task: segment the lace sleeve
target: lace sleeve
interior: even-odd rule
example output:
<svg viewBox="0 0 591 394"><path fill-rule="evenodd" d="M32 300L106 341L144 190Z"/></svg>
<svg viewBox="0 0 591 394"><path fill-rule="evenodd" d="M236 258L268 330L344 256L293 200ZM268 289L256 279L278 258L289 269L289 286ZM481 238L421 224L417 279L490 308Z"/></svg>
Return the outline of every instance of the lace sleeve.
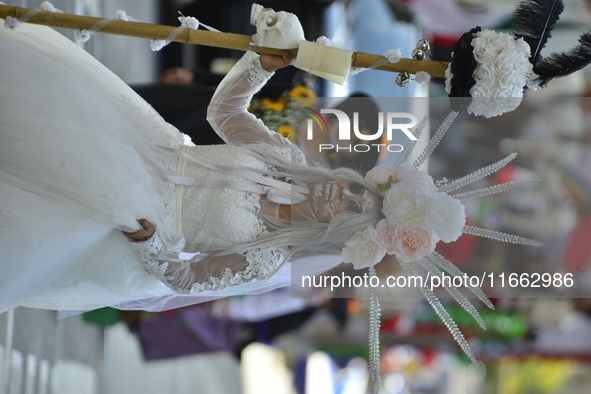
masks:
<svg viewBox="0 0 591 394"><path fill-rule="evenodd" d="M266 125L247 110L248 106L253 95L258 92L273 74L267 72L261 67L258 55L252 52L247 52L237 63L227 75L218 87L209 105L207 119L213 128L223 140L230 144L235 143L265 143L275 146L286 148L291 147L291 143L279 134L268 129Z"/></svg>
<svg viewBox="0 0 591 394"><path fill-rule="evenodd" d="M241 254L236 254L220 256L209 256L205 254L198 254L187 260L183 260L173 254L166 251L157 231L147 242L137 242L132 244L134 249L150 274L154 275L167 286L179 294L187 294L191 295L210 290L218 291L254 281L261 281L270 277L278 270L285 260L286 250L275 248L256 248L250 249Z"/></svg>

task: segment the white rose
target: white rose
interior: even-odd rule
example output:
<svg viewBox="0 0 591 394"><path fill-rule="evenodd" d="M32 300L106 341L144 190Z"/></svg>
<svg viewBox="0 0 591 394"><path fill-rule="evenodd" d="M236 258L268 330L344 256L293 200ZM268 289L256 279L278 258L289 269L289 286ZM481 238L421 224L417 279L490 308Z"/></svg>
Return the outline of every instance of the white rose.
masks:
<svg viewBox="0 0 591 394"><path fill-rule="evenodd" d="M482 45L492 48L496 51L500 51L505 47L508 40L508 36L503 33L499 33L492 30L485 30L478 33L477 36L481 38Z"/></svg>
<svg viewBox="0 0 591 394"><path fill-rule="evenodd" d="M361 269L372 266L380 262L386 253L385 249L379 241L377 231L373 226L369 226L362 232L356 233L350 241L345 244L346 245L342 252L342 257L344 262L353 264L355 269Z"/></svg>
<svg viewBox="0 0 591 394"><path fill-rule="evenodd" d="M387 253L391 255L395 252L394 247L395 238L394 237L395 231L397 227L394 223L391 222L387 219L383 219L377 224L376 228L377 238L381 243Z"/></svg>
<svg viewBox="0 0 591 394"><path fill-rule="evenodd" d="M416 182L405 180L393 184L386 194L384 199L382 211L388 219L394 222L411 223L411 224L422 225L424 221L423 215L430 199L430 194L432 194L427 186Z"/></svg>
<svg viewBox="0 0 591 394"><path fill-rule="evenodd" d="M524 54L520 54L517 56L515 56L514 61L514 66L515 70L528 75L532 72L533 66L530 62L529 60L529 56Z"/></svg>
<svg viewBox="0 0 591 394"><path fill-rule="evenodd" d="M423 228L404 224L399 226L394 230L393 245L395 255L401 260L405 262L411 262L420 260L434 251L436 244L436 242L429 231Z"/></svg>
<svg viewBox="0 0 591 394"><path fill-rule="evenodd" d="M506 73L513 73L513 62L514 60L512 55L503 52L503 53L498 56L493 63L494 71L498 75L502 75Z"/></svg>
<svg viewBox="0 0 591 394"><path fill-rule="evenodd" d="M479 64L473 72L473 76L477 83L483 84L485 86L492 86L495 81L495 74L493 69L487 64Z"/></svg>
<svg viewBox="0 0 591 394"><path fill-rule="evenodd" d="M516 42L516 50L520 52L525 54L528 58L531 56L531 49L529 45L523 38L519 38Z"/></svg>
<svg viewBox="0 0 591 394"><path fill-rule="evenodd" d="M484 85L477 83L470 89L470 94L472 98L483 97L483 98L492 96L491 95L490 88Z"/></svg>
<svg viewBox="0 0 591 394"><path fill-rule="evenodd" d="M498 86L498 87L494 89L491 93L491 97L494 98L507 98L512 97L514 92L513 87L514 86Z"/></svg>
<svg viewBox="0 0 591 394"><path fill-rule="evenodd" d="M494 59L497 54L497 49L491 45L485 37L477 37L472 40L471 44L474 48L473 53L476 60L480 63L489 63Z"/></svg>
<svg viewBox="0 0 591 394"><path fill-rule="evenodd" d="M470 104L467 109L468 113L483 116L489 118L502 114L503 112L493 100L489 97L472 97Z"/></svg>
<svg viewBox="0 0 591 394"><path fill-rule="evenodd" d="M432 198L430 206L425 215L425 225L433 234L444 242L452 242L458 239L462 232L466 219L464 206L457 200L445 193L436 193Z"/></svg>
<svg viewBox="0 0 591 394"><path fill-rule="evenodd" d="M415 182L420 183L430 188L434 188L434 183L432 177L425 172L417 169L410 165L398 165L395 170L395 178L399 181L407 180Z"/></svg>
<svg viewBox="0 0 591 394"><path fill-rule="evenodd" d="M368 171L365 176L365 180L372 185L381 192L385 193L386 190L380 190L378 186L381 184L385 184L389 182L391 176L392 178L392 182L397 182L396 171L394 168L387 166L377 166Z"/></svg>
<svg viewBox="0 0 591 394"><path fill-rule="evenodd" d="M508 97L512 96L514 88L520 85L518 89L523 89L524 83L522 84L523 75L520 75L523 73L515 72L510 73L506 73L499 76L499 87L501 87L503 91L507 91L506 96L500 96L503 97Z"/></svg>

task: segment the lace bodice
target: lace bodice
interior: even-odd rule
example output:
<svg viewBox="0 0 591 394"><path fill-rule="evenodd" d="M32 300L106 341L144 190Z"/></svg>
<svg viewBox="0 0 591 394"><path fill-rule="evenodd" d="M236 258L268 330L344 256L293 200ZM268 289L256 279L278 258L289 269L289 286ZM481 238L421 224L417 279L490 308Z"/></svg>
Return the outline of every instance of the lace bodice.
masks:
<svg viewBox="0 0 591 394"><path fill-rule="evenodd" d="M260 194L239 190L177 185L177 200L175 212L175 228L184 234L186 241L185 250L189 252L196 252L206 250L222 250L252 241L262 233L266 231L261 219L256 214L260 208ZM183 149L187 154L212 163L226 165L231 167L244 166L267 170L266 164L246 154L241 147L229 145L219 145L217 146L203 146L187 147ZM206 180L216 180L244 182L236 176L212 170L191 162L181 157L179 168L179 175Z"/></svg>
<svg viewBox="0 0 591 394"><path fill-rule="evenodd" d="M134 248L149 272L178 293L191 294L212 290L222 290L256 280L263 280L274 274L283 263L289 249L287 245L279 245L275 247L251 248L238 253L221 256L206 252L225 250L253 241L268 234L266 227L257 214L261 207L261 194L252 191L179 184L176 189L176 195L174 207L175 228L185 236L185 253L200 253L185 261L166 248L158 232L147 242L132 243ZM206 163L234 168L245 167L269 171L268 164L250 155L243 144L264 142L281 156L303 160L303 154L286 139L268 129L265 125L246 110L252 95L258 91L270 76L261 67L256 54L247 53L228 74L215 93L208 110L208 119L214 129L228 144L219 146L182 146L176 176L210 182L252 182L223 171L217 171L194 162L191 158Z"/></svg>

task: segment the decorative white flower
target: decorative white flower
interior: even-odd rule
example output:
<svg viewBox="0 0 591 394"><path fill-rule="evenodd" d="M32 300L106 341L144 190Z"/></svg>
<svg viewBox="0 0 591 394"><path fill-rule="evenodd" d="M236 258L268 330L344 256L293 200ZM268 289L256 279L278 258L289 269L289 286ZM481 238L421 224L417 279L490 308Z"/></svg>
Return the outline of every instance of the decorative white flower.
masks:
<svg viewBox="0 0 591 394"><path fill-rule="evenodd" d="M400 181L392 185L390 189L386 194L383 203L382 211L388 219L394 222L407 223L414 224L419 226L424 224L424 214L428 206L430 199L430 188L420 183L406 180Z"/></svg>
<svg viewBox="0 0 591 394"><path fill-rule="evenodd" d="M389 63L393 64L399 62L402 57L402 55L399 49L392 49L383 53L383 55Z"/></svg>
<svg viewBox="0 0 591 394"><path fill-rule="evenodd" d="M487 37L477 36L472 41L471 43L474 48L473 54L476 60L480 63L487 63L493 61L497 53L497 49L487 43L490 41L485 38Z"/></svg>
<svg viewBox="0 0 591 394"><path fill-rule="evenodd" d="M488 118L514 110L519 104L523 95L523 89L532 73L533 65L529 62L530 50L529 45L522 39L516 40L510 35L489 30L485 30L476 34L471 43L474 48L473 55L479 63L473 74L476 83L470 90L472 100L468 108L468 113L484 116Z"/></svg>
<svg viewBox="0 0 591 394"><path fill-rule="evenodd" d="M434 251L436 244L429 231L423 228L405 224L403 224L395 228L394 235L394 243L395 255L401 260L405 262L409 262L421 260L421 259Z"/></svg>
<svg viewBox="0 0 591 394"><path fill-rule="evenodd" d="M478 85L489 86L494 86L495 78L495 70L488 64L479 64L473 72L473 76Z"/></svg>
<svg viewBox="0 0 591 394"><path fill-rule="evenodd" d="M166 44L166 42L165 40L157 39L154 39L150 40L150 47L152 51L158 51L162 49Z"/></svg>
<svg viewBox="0 0 591 394"><path fill-rule="evenodd" d="M321 36L316 39L315 43L322 45L334 47L333 46L332 40L325 36Z"/></svg>
<svg viewBox="0 0 591 394"><path fill-rule="evenodd" d="M425 215L425 225L433 234L436 237L444 242L452 242L458 239L465 224L465 207L457 200L445 193L435 193L432 197L427 211Z"/></svg>
<svg viewBox="0 0 591 394"><path fill-rule="evenodd" d="M434 188L434 183L432 177L424 171L419 170L414 167L410 165L398 165L395 170L395 179L399 181L407 180L415 182L420 183L430 188Z"/></svg>
<svg viewBox="0 0 591 394"><path fill-rule="evenodd" d="M396 169L386 166L377 166L368 171L365 176L365 180L372 185L381 192L384 193L388 190L385 188L380 188L379 185L383 185L389 183L391 180L391 183L397 182Z"/></svg>
<svg viewBox="0 0 591 394"><path fill-rule="evenodd" d="M516 70L515 71L513 62L515 54L513 53L501 52L497 57L491 64L495 71L499 76L505 73L509 73L520 72Z"/></svg>
<svg viewBox="0 0 591 394"><path fill-rule="evenodd" d="M345 244L346 246L342 251L342 257L344 262L353 264L355 269L361 269L375 265L382 260L386 253L385 249L379 241L377 231L373 226L369 226L362 232L355 234L351 240Z"/></svg>
<svg viewBox="0 0 591 394"><path fill-rule="evenodd" d="M511 92L508 96L513 96L513 92L515 87L519 90L523 90L523 85L520 87L516 87L523 82L523 76L518 73L506 73L499 76L499 88L503 88Z"/></svg>
<svg viewBox="0 0 591 394"><path fill-rule="evenodd" d="M77 29L75 30L74 31L74 35L77 40L84 43L85 42L87 42L90 38L91 34L88 30L84 29Z"/></svg>
<svg viewBox="0 0 591 394"><path fill-rule="evenodd" d="M41 11L54 12L62 13L63 12L53 6L49 1L43 1L40 6L40 9Z"/></svg>
<svg viewBox="0 0 591 394"><path fill-rule="evenodd" d="M186 17L182 16L178 18L181 23L181 26L192 29L198 29L199 25L199 21L196 18L192 17Z"/></svg>
<svg viewBox="0 0 591 394"><path fill-rule="evenodd" d="M423 71L418 71L415 75L415 81L422 84L430 81L431 79L431 77L427 72Z"/></svg>
<svg viewBox="0 0 591 394"><path fill-rule="evenodd" d="M125 14L127 13L123 10L118 10L115 15L115 19L122 21L128 21L131 19Z"/></svg>
<svg viewBox="0 0 591 394"><path fill-rule="evenodd" d="M4 27L7 29L14 29L19 27L21 23L17 20L19 19L11 16L7 16L4 22Z"/></svg>
<svg viewBox="0 0 591 394"><path fill-rule="evenodd" d="M394 246L395 238L394 238L397 225L387 219L383 219L377 224L376 228L378 239L382 244L385 249L386 253L392 255L395 251L395 244Z"/></svg>
<svg viewBox="0 0 591 394"><path fill-rule="evenodd" d="M529 45L523 38L519 38L519 39L515 41L515 48L517 52L523 53L528 55L528 58L531 51L531 49Z"/></svg>

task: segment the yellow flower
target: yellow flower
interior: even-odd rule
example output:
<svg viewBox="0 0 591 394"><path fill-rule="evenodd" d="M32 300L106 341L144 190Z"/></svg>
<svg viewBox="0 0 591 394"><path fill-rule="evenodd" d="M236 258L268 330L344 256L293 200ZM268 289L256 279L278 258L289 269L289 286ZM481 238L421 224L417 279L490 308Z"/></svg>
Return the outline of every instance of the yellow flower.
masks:
<svg viewBox="0 0 591 394"><path fill-rule="evenodd" d="M294 130L291 125L286 124L282 124L284 125L279 126L275 131L280 134L284 137L289 139L290 142L294 143L296 138L296 136Z"/></svg>
<svg viewBox="0 0 591 394"><path fill-rule="evenodd" d="M283 98L275 99L267 98L263 98L261 101L261 105L263 106L270 111L281 112L285 110L286 106L285 100Z"/></svg>
<svg viewBox="0 0 591 394"><path fill-rule="evenodd" d="M316 103L316 94L311 90L307 87L302 85L297 85L290 90L288 94L293 100L299 104L304 107L313 107Z"/></svg>

